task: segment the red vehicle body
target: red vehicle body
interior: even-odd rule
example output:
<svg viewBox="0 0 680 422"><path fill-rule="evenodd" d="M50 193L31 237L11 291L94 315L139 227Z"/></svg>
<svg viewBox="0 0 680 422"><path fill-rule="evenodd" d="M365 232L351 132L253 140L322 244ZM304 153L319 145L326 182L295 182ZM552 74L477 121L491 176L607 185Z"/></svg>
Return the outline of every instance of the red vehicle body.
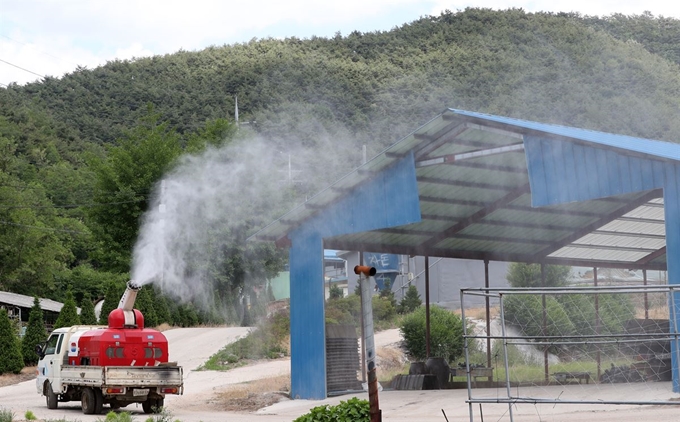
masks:
<svg viewBox="0 0 680 422"><path fill-rule="evenodd" d="M168 343L166 338L160 331L144 328L144 318L139 310L133 309L135 323L133 327L125 323L125 315L123 309L115 309L108 316L108 328L99 329L82 332L78 332L71 336L69 343L68 360L68 365L119 366L156 366L162 363L168 362Z"/></svg>

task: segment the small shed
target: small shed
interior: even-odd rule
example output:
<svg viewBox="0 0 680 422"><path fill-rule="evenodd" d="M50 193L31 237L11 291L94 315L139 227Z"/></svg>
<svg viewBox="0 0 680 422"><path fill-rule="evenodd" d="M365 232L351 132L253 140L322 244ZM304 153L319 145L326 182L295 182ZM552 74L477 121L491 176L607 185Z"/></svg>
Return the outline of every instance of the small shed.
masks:
<svg viewBox="0 0 680 422"><path fill-rule="evenodd" d="M324 308L323 248L345 250L484 260L579 266L667 271L670 284L680 282L680 145L671 143L447 108L439 115L340 180L256 233L251 239L276 242L281 247L289 247L291 287L291 386L293 398L322 399L327 396ZM673 359L673 389L680 392L677 360Z"/></svg>

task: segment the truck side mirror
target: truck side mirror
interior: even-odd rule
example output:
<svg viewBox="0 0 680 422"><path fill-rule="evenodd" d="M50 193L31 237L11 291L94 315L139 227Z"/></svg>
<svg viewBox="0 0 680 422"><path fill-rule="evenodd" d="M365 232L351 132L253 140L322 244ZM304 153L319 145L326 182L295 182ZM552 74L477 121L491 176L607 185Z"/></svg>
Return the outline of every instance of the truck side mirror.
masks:
<svg viewBox="0 0 680 422"><path fill-rule="evenodd" d="M41 344L36 344L35 348L35 352L38 356L40 359L44 358L44 349L45 343L39 343Z"/></svg>

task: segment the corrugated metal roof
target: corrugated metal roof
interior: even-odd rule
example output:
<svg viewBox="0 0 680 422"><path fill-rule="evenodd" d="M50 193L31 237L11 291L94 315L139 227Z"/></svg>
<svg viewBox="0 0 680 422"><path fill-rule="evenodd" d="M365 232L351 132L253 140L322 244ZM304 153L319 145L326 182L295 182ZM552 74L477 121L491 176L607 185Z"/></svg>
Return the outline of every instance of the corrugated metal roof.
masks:
<svg viewBox="0 0 680 422"><path fill-rule="evenodd" d="M9 292L0 292L0 304L6 304L26 308L32 308L34 299L33 297ZM39 298L39 301L41 309L54 312L60 312L64 304L50 299Z"/></svg>
<svg viewBox="0 0 680 422"><path fill-rule="evenodd" d="M627 154L650 156L663 160L680 160L680 146L669 143L452 109L447 110L312 198L257 233L253 238L261 240L279 240L329 204L333 203L376 174L411 152L415 158L421 217L421 222L399 227L345 235L324 239L326 248L475 259L528 262L540 262L586 266L621 267L665 269L665 235L663 202L661 189L537 208L531 206L531 194L523 138L528 135L592 144L598 147L623 151Z"/></svg>

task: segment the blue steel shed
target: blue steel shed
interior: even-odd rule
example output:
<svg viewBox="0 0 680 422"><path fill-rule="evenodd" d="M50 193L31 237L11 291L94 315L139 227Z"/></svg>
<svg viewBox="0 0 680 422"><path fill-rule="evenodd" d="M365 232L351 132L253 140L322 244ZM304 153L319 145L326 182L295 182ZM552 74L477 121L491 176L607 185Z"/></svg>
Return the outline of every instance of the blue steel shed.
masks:
<svg viewBox="0 0 680 422"><path fill-rule="evenodd" d="M290 249L291 299L291 389L293 398L316 399L326 398L323 257L323 248L427 256L613 268L667 269L669 283L680 284L680 145L664 142L452 109L447 109L429 122L254 235L253 239L275 242ZM680 392L678 365L673 352L673 391Z"/></svg>

